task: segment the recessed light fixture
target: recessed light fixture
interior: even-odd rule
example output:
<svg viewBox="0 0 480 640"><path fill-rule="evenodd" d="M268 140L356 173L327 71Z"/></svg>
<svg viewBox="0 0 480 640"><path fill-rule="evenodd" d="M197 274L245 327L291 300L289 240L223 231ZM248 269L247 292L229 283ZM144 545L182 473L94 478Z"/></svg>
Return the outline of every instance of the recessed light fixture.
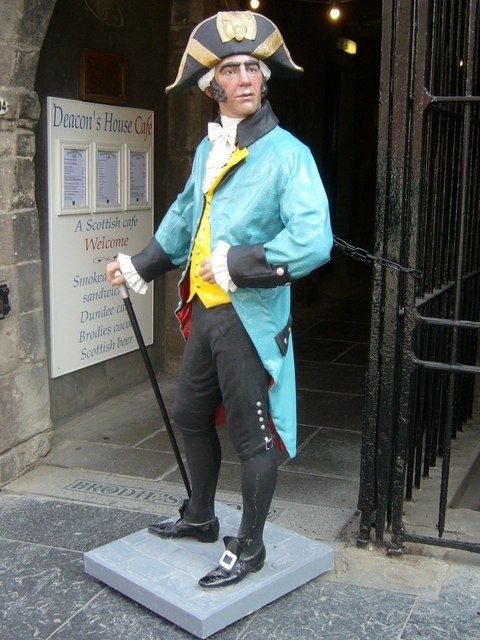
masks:
<svg viewBox="0 0 480 640"><path fill-rule="evenodd" d="M341 15L340 9L337 7L335 2L333 2L333 6L330 8L329 12L329 16L331 20L335 21L339 19Z"/></svg>
<svg viewBox="0 0 480 640"><path fill-rule="evenodd" d="M357 43L351 39L341 37L337 39L337 48L351 55L355 55L357 52Z"/></svg>
<svg viewBox="0 0 480 640"><path fill-rule="evenodd" d="M353 0L295 0L298 2L316 4L324 4L328 5L328 9L327 14L328 18L334 22L339 21L342 17L342 10L339 6L347 2L351 2Z"/></svg>

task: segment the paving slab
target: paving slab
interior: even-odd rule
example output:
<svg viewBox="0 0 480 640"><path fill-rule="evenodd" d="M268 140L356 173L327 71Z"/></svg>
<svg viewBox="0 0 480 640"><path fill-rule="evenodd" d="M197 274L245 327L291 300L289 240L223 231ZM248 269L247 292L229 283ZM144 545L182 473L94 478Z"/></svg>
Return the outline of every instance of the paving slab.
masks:
<svg viewBox="0 0 480 640"><path fill-rule="evenodd" d="M333 320L322 319L317 322L300 334L303 337L316 337L320 336L324 339L349 341L350 342L368 342L369 338L369 330L370 326L368 322L357 322L349 320L341 320L337 318Z"/></svg>
<svg viewBox="0 0 480 640"><path fill-rule="evenodd" d="M323 428L319 428L310 438L306 444L302 445L301 454L289 462L287 470L318 476L324 475L357 482L360 472L361 433L354 431Z"/></svg>
<svg viewBox="0 0 480 640"><path fill-rule="evenodd" d="M364 401L363 394L330 392L298 387L297 392L298 420L300 424L327 427L334 425L336 429L345 429L361 431Z"/></svg>
<svg viewBox="0 0 480 640"><path fill-rule="evenodd" d="M296 361L296 376L298 387L337 393L350 393L363 394L365 376L368 368L364 366L346 364L332 363L322 363L310 361Z"/></svg>
<svg viewBox="0 0 480 640"><path fill-rule="evenodd" d="M99 592L99 587L82 570L81 553L61 549L56 549L35 544L22 543L15 540L5 540L0 538L0 637L4 640L31 640L35 638L45 640L64 622L73 616Z"/></svg>
<svg viewBox="0 0 480 640"><path fill-rule="evenodd" d="M3 491L7 495L11 493L29 496L41 496L99 506L105 506L142 513L156 514L160 517L178 516L178 510L186 496L179 476L177 483L121 476L105 472L77 469L67 469L55 466L43 465L33 470L9 484ZM303 503L295 501L294 487L282 492L286 497L291 494L292 500L274 498L269 515L268 520L302 535L326 542L334 541L355 511L354 499L348 501L346 507L341 507L328 498L330 493L317 484L319 491L325 491L326 504L312 504L307 501ZM218 490L217 501L239 508L242 502L241 497L238 493ZM347 495L353 497L352 482L346 482L349 488ZM313 491L310 486L309 494Z"/></svg>
<svg viewBox="0 0 480 640"><path fill-rule="evenodd" d="M144 513L71 502L65 502L52 499L24 496L20 497L0 494L0 538L21 543L51 546L70 551L85 552L110 542L113 536L118 537L128 535L162 518L156 513Z"/></svg>
<svg viewBox="0 0 480 640"><path fill-rule="evenodd" d="M347 350L351 348L351 344L340 340L326 340L314 337L294 337L294 351L296 360L323 362L330 362L335 361L343 355Z"/></svg>
<svg viewBox="0 0 480 640"><path fill-rule="evenodd" d="M48 464L73 468L88 469L111 472L119 474L154 479L168 473L177 466L173 453L166 453L126 446L121 446L104 443L64 439L54 443L51 451L48 456Z"/></svg>
<svg viewBox="0 0 480 640"><path fill-rule="evenodd" d="M478 566L452 566L448 582L444 586L437 602L425 600L420 600L415 603L402 635L402 640L478 640L480 636L480 587Z"/></svg>
<svg viewBox="0 0 480 640"><path fill-rule="evenodd" d="M333 547L309 539L271 523L266 523L264 536L267 552L267 561L262 571L249 575L239 584L216 590L206 590L198 586L198 579L216 566L224 548L223 543L205 544L190 540L163 540L150 534L144 529L84 554L85 570L92 576L198 637L205 638L235 622L332 569L334 564ZM216 509L221 525L220 535L235 535L240 521L240 510L218 503Z"/></svg>

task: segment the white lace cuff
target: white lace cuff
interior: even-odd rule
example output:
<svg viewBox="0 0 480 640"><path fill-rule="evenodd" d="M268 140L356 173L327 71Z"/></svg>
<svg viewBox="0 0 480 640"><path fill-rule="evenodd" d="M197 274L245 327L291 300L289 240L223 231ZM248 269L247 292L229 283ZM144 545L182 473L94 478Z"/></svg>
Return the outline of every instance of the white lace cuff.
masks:
<svg viewBox="0 0 480 640"><path fill-rule="evenodd" d="M148 285L138 273L132 263L130 256L120 253L119 253L116 258L120 266L122 272L125 277L128 287L137 293L143 294L147 293Z"/></svg>
<svg viewBox="0 0 480 640"><path fill-rule="evenodd" d="M219 241L211 256L211 267L217 283L223 290L227 292L229 291L234 292L237 290L237 286L233 282L228 271L227 256L228 251L231 245L223 241Z"/></svg>

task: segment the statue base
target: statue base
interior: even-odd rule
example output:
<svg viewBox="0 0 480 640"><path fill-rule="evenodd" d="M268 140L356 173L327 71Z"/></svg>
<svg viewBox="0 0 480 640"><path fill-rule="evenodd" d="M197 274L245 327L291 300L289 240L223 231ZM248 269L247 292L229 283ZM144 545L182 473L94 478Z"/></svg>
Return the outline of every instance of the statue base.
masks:
<svg viewBox="0 0 480 640"><path fill-rule="evenodd" d="M246 616L333 568L334 557L333 548L268 522L265 527L264 538L267 554L265 565L261 571L249 574L239 583L224 588L202 589L196 581L216 567L224 550L223 535L236 535L241 517L240 510L218 503L216 509L220 522L220 540L215 543L202 543L190 539L166 540L150 534L146 528L84 554L85 571L90 575L199 638L205 638Z"/></svg>

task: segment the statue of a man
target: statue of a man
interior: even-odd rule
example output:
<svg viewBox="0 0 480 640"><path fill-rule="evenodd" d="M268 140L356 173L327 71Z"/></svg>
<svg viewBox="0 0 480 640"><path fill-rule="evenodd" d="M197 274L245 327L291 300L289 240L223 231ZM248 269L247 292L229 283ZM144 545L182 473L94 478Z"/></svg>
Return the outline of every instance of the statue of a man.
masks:
<svg viewBox="0 0 480 640"><path fill-rule="evenodd" d="M313 156L305 145L280 126L266 97L269 76L299 77L304 71L294 63L276 25L261 14L246 12L222 12L200 23L192 32L175 82L166 89L169 94L197 85L219 105L219 116L197 148L190 177L184 189L170 207L149 244L135 257L120 255L106 269L113 286L124 283L141 293L152 279L183 265L179 288L181 298L176 312L186 341L172 417L183 438L193 493L180 510L180 520L150 525L149 531L164 538L190 537L206 543L218 540L219 528L214 502L222 454L215 424L222 405L229 435L240 461L243 510L237 537L224 537L226 549L217 567L198 581L203 588L221 587L237 582L263 567L266 556L263 533L277 479L276 442L293 457L296 450L296 396L290 310L290 283L329 261L332 239L327 198Z"/></svg>

